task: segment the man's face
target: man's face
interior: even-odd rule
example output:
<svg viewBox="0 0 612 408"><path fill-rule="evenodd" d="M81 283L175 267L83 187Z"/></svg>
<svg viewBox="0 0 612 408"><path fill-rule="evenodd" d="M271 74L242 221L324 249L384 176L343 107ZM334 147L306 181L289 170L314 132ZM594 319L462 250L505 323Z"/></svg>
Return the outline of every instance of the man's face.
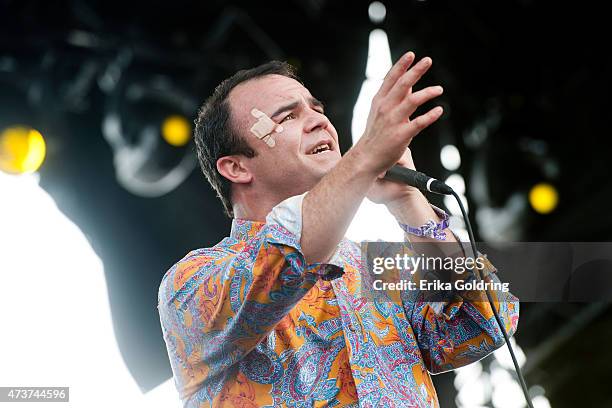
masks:
<svg viewBox="0 0 612 408"><path fill-rule="evenodd" d="M322 104L314 98L306 88L294 79L279 75L268 75L263 77L240 84L230 92L229 99L233 124L242 137L246 138L257 154L254 158L246 159L247 165L253 176L253 180L258 187L282 197L286 197L308 191L328 172L337 164L341 157L336 130L324 114ZM258 120L250 114L254 108L263 112L275 122L282 125L283 131L279 133L271 133L276 145L271 147L250 132L250 128Z"/></svg>

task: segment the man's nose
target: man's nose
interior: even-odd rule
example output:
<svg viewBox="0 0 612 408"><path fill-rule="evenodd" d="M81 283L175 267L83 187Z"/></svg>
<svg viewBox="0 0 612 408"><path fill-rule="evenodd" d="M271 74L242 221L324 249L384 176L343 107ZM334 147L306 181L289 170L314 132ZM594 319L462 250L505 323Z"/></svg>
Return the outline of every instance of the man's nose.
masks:
<svg viewBox="0 0 612 408"><path fill-rule="evenodd" d="M316 111L311 111L309 114L307 119L305 123L305 131L310 132L322 129L326 129L330 123L327 117L321 113Z"/></svg>

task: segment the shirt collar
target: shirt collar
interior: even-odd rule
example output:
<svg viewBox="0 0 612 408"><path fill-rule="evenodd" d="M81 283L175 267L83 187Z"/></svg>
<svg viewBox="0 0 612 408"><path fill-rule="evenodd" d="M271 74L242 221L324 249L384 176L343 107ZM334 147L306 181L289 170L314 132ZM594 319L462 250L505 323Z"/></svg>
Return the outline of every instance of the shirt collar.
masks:
<svg viewBox="0 0 612 408"><path fill-rule="evenodd" d="M253 237L261 230L265 223L261 222L233 218L230 236L240 241L245 241Z"/></svg>

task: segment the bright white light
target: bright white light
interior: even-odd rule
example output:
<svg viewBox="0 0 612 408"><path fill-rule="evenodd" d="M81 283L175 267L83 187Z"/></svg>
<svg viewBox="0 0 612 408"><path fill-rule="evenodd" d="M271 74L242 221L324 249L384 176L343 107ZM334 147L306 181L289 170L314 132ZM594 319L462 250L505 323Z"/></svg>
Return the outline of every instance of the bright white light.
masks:
<svg viewBox="0 0 612 408"><path fill-rule="evenodd" d="M448 144L442 147L440 154L440 159L442 164L447 170L451 171L455 171L460 167L461 163L461 158L460 153L456 146Z"/></svg>
<svg viewBox="0 0 612 408"><path fill-rule="evenodd" d="M372 100L382 84L387 72L391 68L392 63L388 38L384 30L376 29L371 32L369 38L368 58L366 68L366 78L363 83L353 111L352 125L351 127L353 143L356 143L365 130L368 116Z"/></svg>
<svg viewBox="0 0 612 408"><path fill-rule="evenodd" d="M483 372L483 367L481 362L477 362L455 370L455 377L454 384L458 392L456 399L457 405L461 407L467 407L484 406L490 395L491 391L490 381L488 373Z"/></svg>
<svg viewBox="0 0 612 408"><path fill-rule="evenodd" d="M391 242L400 242L404 241L404 232L399 226L396 220L388 211L384 205L374 203L368 199L364 199L347 231L345 235L348 239L358 242L365 241L372 241L381 240Z"/></svg>
<svg viewBox="0 0 612 408"><path fill-rule="evenodd" d="M379 89L387 72L392 66L389 43L386 33L381 29L371 31L369 39L368 59L366 67L366 78L363 83L353 111L352 126L352 138L354 145L364 132L372 100ZM404 234L394 217L389 213L385 206L373 203L365 198L347 231L346 237L355 241L373 240L396 241L404 241Z"/></svg>
<svg viewBox="0 0 612 408"><path fill-rule="evenodd" d="M551 408L551 405L549 401L545 396L541 395L532 398L532 401L534 408Z"/></svg>
<svg viewBox="0 0 612 408"><path fill-rule="evenodd" d="M177 391L165 389L166 398L157 397L149 400L141 392L124 363L114 335L103 265L84 235L57 207L54 201L38 184L38 175L10 176L0 172L0 189L2 196L0 203L0 310L4 310L2 322L4 330L0 346L0 384L11 384L23 386L70 386L70 403L55 403L57 407L76 407L143 406L165 407L171 401L178 402ZM24 407L39 405L35 403L22 403Z"/></svg>
<svg viewBox="0 0 612 408"><path fill-rule="evenodd" d="M498 361L501 366L509 370L514 370L514 365L510 354L507 346L503 346L494 352L495 359ZM521 347L515 341L514 337L510 337L510 342L514 350L517 361L520 367L524 365L526 361L526 357Z"/></svg>
<svg viewBox="0 0 612 408"><path fill-rule="evenodd" d="M467 407L480 406L485 406L491 394L491 387L488 373L482 373L480 376L472 381L465 384L459 390L456 398L459 405Z"/></svg>
<svg viewBox="0 0 612 408"><path fill-rule="evenodd" d="M462 368L455 370L454 386L458 392L456 400L458 408L482 408L490 398L494 408L523 408L525 404L524 396L519 383L512 375L513 367L507 348L503 347L495 351L494 355L495 359L491 364L489 374L483 370L482 362L476 362ZM531 399L535 408L551 408L550 402L544 395L544 390L540 385L535 385L530 390L530 395L537 395ZM510 341L514 348L520 367L525 363L525 356L522 350L511 336Z"/></svg>
<svg viewBox="0 0 612 408"><path fill-rule="evenodd" d="M467 230L466 225L462 217L460 216L451 215L449 218L449 227L460 242L469 242L469 235Z"/></svg>
<svg viewBox="0 0 612 408"><path fill-rule="evenodd" d="M387 73L392 66L392 62L388 38L386 32L381 29L375 29L370 33L369 40L368 59L366 69L366 79L384 79Z"/></svg>
<svg viewBox="0 0 612 408"><path fill-rule="evenodd" d="M520 386L517 381L513 379L509 372L500 367L492 367L491 372L491 382L493 386L493 391L491 400L495 408L523 408L525 405L524 397Z"/></svg>
<svg viewBox="0 0 612 408"><path fill-rule="evenodd" d="M169 407L182 408L183 405L180 400L172 377L144 395L144 404L141 404L142 407Z"/></svg>
<svg viewBox="0 0 612 408"><path fill-rule="evenodd" d="M372 100L372 99L382 84L384 80L366 79L363 84L354 108L351 128L353 144L357 142L364 132L365 130Z"/></svg>
<svg viewBox="0 0 612 408"><path fill-rule="evenodd" d="M453 190L459 194L465 194L465 182L463 177L459 174L455 173L456 174L451 174L445 181L446 184L450 186Z"/></svg>
<svg viewBox="0 0 612 408"><path fill-rule="evenodd" d="M472 381L467 383L459 389L456 398L458 405L466 407L485 406L490 397L491 391L489 376L487 373L483 373L482 375Z"/></svg>
<svg viewBox="0 0 612 408"><path fill-rule="evenodd" d="M479 377L483 370L482 362L478 361L468 365L455 370L454 371L455 374L454 385L456 389L459 389L469 382Z"/></svg>
<svg viewBox="0 0 612 408"><path fill-rule="evenodd" d="M469 243L470 241L469 234L466 228L459 228L457 229L452 229L453 232L459 242L465 243Z"/></svg>
<svg viewBox="0 0 612 408"><path fill-rule="evenodd" d="M444 196L444 204L448 210L452 215L456 215L462 218L462 213L460 208L456 200L453 196ZM457 192L460 199L464 206L466 213L469 213L469 209L466 197L462 193Z"/></svg>
<svg viewBox="0 0 612 408"><path fill-rule="evenodd" d="M368 12L370 20L374 23L380 23L385 20L386 14L386 8L383 3L379 2L380 1L375 1L370 4L368 8Z"/></svg>

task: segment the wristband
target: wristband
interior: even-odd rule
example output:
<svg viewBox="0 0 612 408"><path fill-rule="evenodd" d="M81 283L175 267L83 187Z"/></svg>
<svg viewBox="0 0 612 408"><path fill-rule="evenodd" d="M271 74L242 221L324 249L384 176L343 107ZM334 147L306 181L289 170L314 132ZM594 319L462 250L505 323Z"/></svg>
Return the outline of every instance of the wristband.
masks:
<svg viewBox="0 0 612 408"><path fill-rule="evenodd" d="M415 227L400 223L400 227L406 232L413 235L423 237L427 237L442 241L446 239L446 232L444 231L449 225L449 218L447 213L432 205L432 206L436 213L441 219L440 224L432 220L429 220L423 225L419 227Z"/></svg>

